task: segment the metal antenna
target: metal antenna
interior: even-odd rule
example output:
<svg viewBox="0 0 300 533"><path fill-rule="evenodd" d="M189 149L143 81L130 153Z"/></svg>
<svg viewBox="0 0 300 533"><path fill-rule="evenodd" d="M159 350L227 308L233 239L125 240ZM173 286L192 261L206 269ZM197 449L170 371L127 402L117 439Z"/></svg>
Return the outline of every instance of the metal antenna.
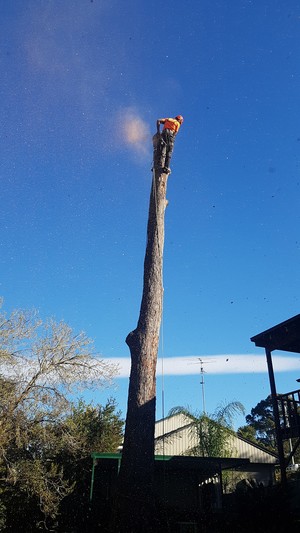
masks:
<svg viewBox="0 0 300 533"><path fill-rule="evenodd" d="M203 414L206 415L206 411L205 394L205 383L204 374L206 373L204 369L204 364L212 363L213 362L212 360L208 361L203 360L201 357L197 357L197 358L199 362L192 364L200 364L200 373L201 379L200 383L202 390L202 398Z"/></svg>
<svg viewBox="0 0 300 533"><path fill-rule="evenodd" d="M205 373L203 365L204 363L202 359L200 358L199 357L200 367L200 371L201 379L200 383L202 387L202 399L203 411L204 415L206 415L206 411L205 396L205 386L204 373Z"/></svg>

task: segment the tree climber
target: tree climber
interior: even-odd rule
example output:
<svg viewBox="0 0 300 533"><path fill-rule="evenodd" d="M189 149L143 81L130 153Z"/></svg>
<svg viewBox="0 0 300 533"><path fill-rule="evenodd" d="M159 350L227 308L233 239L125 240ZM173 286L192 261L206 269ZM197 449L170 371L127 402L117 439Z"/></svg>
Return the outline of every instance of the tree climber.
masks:
<svg viewBox="0 0 300 533"><path fill-rule="evenodd" d="M160 124L165 124L162 132L161 137L165 144L166 150L165 162L164 164L163 171L169 174L171 171L170 166L170 162L172 154L174 147L175 137L178 132L180 127L183 122L183 117L180 115L178 115L174 118L163 118L157 120L157 132L160 136Z"/></svg>
<svg viewBox="0 0 300 533"><path fill-rule="evenodd" d="M165 161L163 169L164 173L170 174L171 172L170 166L170 162L172 154L174 148L174 144L175 138L184 119L181 115L178 115L174 118L162 118L157 120L157 134L161 136L166 146L166 152ZM161 134L160 132L160 124L164 124L164 127Z"/></svg>

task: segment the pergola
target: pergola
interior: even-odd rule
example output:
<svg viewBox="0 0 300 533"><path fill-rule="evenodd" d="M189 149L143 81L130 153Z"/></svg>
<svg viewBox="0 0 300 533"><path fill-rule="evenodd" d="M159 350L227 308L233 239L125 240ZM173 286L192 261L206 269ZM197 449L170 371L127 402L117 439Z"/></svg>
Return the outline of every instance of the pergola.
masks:
<svg viewBox="0 0 300 533"><path fill-rule="evenodd" d="M286 468L294 455L300 443L300 418L299 414L300 402L300 389L283 394L278 394L276 388L272 357L272 351L277 350L289 352L300 353L300 313L294 317L287 320L267 330L252 337L251 340L256 346L265 348L272 399L275 424L276 436L282 483L285 484L286 480ZM283 441L292 438L297 439L288 457L285 457L283 445Z"/></svg>

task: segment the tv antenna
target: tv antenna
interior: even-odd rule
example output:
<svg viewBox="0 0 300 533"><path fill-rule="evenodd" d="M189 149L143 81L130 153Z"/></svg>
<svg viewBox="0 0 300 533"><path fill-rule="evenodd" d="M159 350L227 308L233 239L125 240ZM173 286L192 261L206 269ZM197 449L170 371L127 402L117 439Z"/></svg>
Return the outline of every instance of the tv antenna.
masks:
<svg viewBox="0 0 300 533"><path fill-rule="evenodd" d="M198 361L195 363L191 363L194 364L199 364L200 366L200 373L201 379L200 383L202 390L202 400L203 414L206 415L206 411L205 394L205 380L204 375L206 372L204 369L204 365L208 364L213 362L213 360L204 360L200 357L197 357Z"/></svg>

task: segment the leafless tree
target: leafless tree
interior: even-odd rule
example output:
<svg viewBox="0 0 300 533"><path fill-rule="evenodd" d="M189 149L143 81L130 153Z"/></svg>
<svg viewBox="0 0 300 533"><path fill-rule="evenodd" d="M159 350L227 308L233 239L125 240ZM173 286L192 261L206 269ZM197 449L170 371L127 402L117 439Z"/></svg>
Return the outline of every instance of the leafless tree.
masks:
<svg viewBox="0 0 300 533"><path fill-rule="evenodd" d="M118 482L117 505L117 514L119 518L119 524L115 526L115 531L147 531L155 530L154 519L154 503L153 486L154 464L154 440L155 418L156 388L156 368L162 312L163 290L162 268L163 264L164 232L164 216L167 203L166 194L168 175L162 172L162 162L163 154L159 136L155 135L153 139L154 149L154 162L152 186L150 197L147 233L147 241L144 265L143 292L139 317L136 329L129 333L126 339L131 355L131 366L125 434L121 467Z"/></svg>

